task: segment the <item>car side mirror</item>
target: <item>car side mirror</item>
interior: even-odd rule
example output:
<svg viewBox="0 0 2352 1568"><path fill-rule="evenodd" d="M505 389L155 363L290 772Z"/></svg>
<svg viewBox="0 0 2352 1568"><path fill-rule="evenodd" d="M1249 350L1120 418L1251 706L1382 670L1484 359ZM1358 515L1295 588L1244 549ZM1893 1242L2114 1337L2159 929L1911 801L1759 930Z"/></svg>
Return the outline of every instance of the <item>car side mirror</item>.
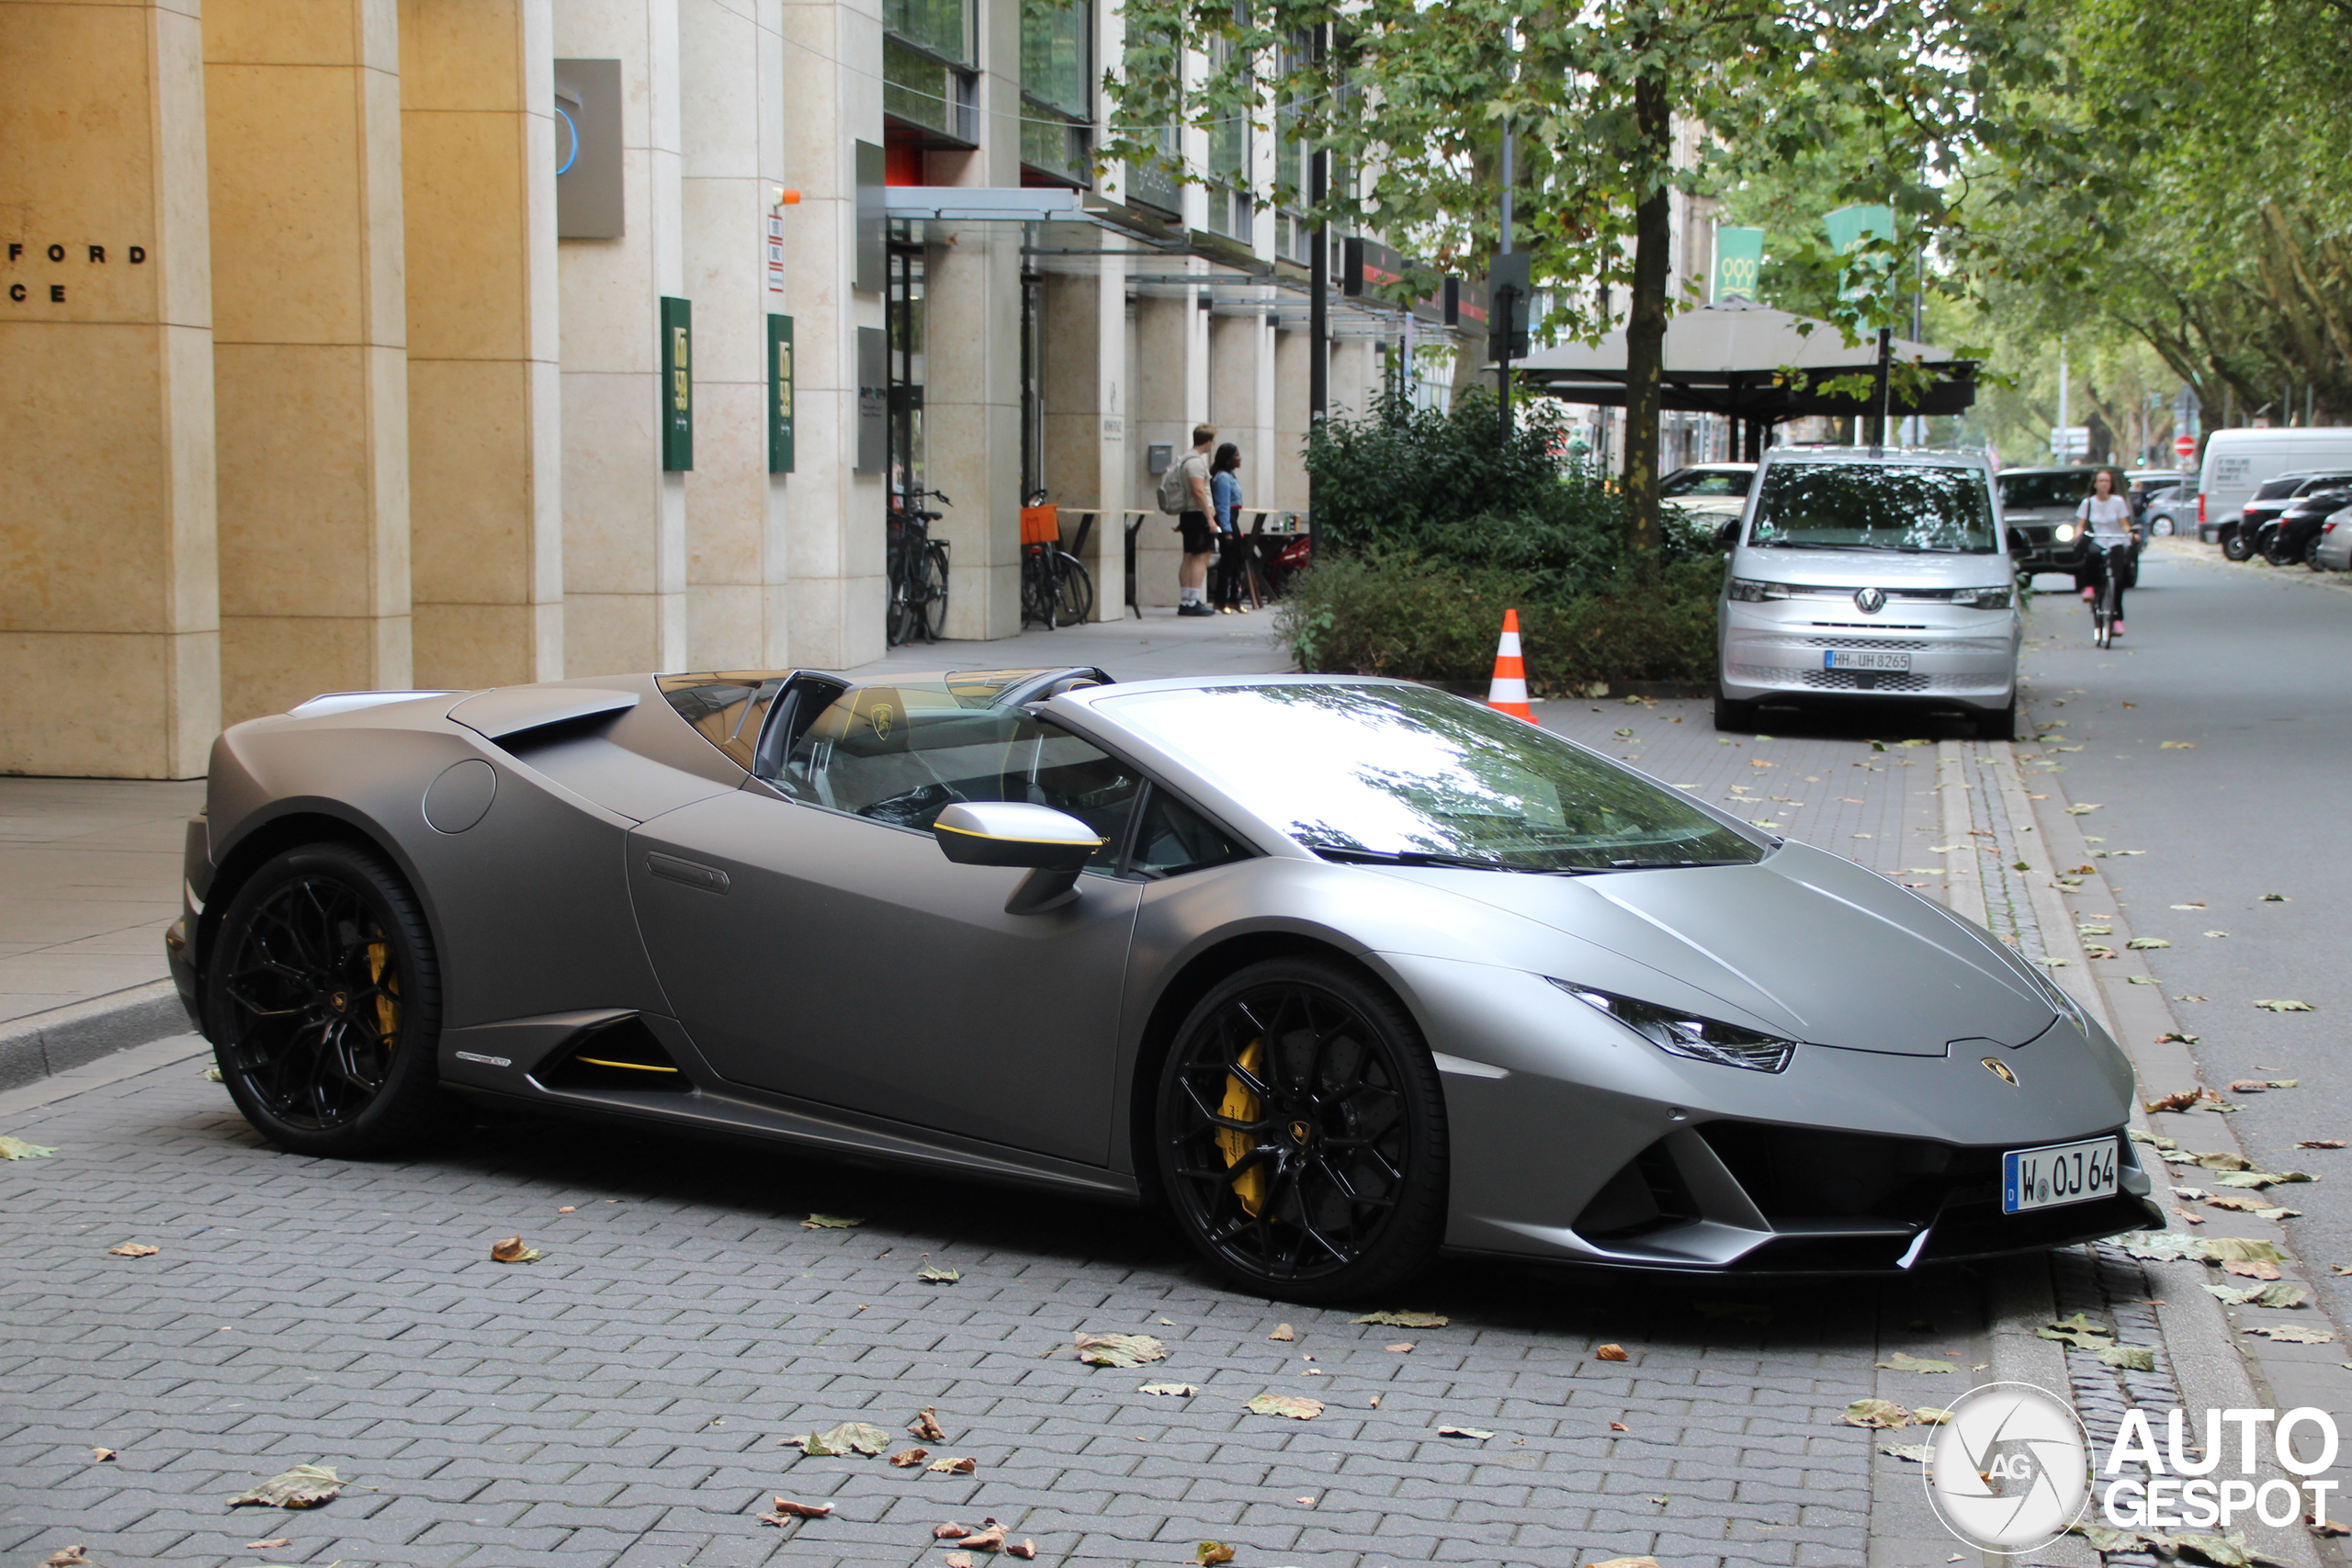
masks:
<svg viewBox="0 0 2352 1568"><path fill-rule="evenodd" d="M958 864L1029 869L1031 874L1019 885L1005 905L1006 913L1020 915L1041 913L1075 900L1077 876L1104 840L1080 819L1048 807L1022 802L959 802L944 808L933 822L933 833L946 859Z"/></svg>
<svg viewBox="0 0 2352 1568"><path fill-rule="evenodd" d="M1715 548L1727 551L1735 546L1738 538L1743 521L1741 517L1734 516L1722 524L1716 531L1714 540Z"/></svg>

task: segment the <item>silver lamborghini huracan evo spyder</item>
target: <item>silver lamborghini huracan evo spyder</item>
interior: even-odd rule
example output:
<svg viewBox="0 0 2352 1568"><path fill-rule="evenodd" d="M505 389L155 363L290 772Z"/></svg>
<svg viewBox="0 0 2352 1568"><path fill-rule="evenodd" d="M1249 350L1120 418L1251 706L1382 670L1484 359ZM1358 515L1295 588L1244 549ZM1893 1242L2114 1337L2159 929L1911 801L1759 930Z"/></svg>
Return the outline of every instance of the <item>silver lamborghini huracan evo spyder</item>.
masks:
<svg viewBox="0 0 2352 1568"><path fill-rule="evenodd" d="M1831 852L1770 837L1543 729L1423 686L1360 677L1269 676L1114 682L1100 671L1060 668L848 680L813 671L613 677L476 692L335 694L228 730L213 750L207 810L188 826L185 913L166 938L175 979L242 1112L276 1145L323 1156L368 1156L424 1138L463 1100L763 1135L815 1149L1165 1205L1197 1248L1243 1289L1301 1302L1360 1296L1400 1280L1440 1250L1711 1272L1860 1271L2050 1247L2164 1223L2124 1130L2133 1075L2115 1043L2059 987L1977 927Z"/></svg>

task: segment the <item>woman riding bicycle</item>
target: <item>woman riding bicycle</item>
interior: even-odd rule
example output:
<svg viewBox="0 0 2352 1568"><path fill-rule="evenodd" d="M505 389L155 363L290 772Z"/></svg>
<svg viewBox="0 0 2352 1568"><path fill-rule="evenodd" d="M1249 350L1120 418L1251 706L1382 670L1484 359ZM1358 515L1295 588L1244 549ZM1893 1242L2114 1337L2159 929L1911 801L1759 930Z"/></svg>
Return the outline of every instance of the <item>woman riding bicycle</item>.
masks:
<svg viewBox="0 0 2352 1568"><path fill-rule="evenodd" d="M2111 469L2102 469L2095 476L2093 494L2076 511L2087 543L2084 567L2076 573L2084 602L2096 602L2110 573L2114 573L2112 636L2123 635L2122 604L2126 569L2120 552L2128 549L2135 537L2131 504L2117 492L2116 477Z"/></svg>

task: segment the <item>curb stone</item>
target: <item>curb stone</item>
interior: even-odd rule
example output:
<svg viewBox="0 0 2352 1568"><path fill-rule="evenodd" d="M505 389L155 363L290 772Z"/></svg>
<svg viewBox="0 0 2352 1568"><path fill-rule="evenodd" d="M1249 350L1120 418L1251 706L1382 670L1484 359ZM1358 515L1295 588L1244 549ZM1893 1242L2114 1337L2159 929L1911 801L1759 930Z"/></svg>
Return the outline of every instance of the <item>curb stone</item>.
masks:
<svg viewBox="0 0 2352 1568"><path fill-rule="evenodd" d="M0 1090L18 1088L76 1067L119 1051L190 1031L193 1025L172 981L166 978L0 1024Z"/></svg>

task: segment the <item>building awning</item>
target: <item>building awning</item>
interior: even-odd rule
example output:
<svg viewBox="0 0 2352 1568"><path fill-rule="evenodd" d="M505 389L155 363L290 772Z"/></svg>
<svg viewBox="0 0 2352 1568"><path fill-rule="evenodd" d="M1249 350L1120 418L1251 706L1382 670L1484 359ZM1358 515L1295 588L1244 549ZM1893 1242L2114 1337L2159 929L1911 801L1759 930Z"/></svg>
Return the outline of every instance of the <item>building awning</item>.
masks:
<svg viewBox="0 0 2352 1568"><path fill-rule="evenodd" d="M1810 415L1848 415L1874 413L1868 398L1818 391L1822 382L1850 374L1871 375L1876 367L1875 343L1849 346L1838 326L1742 300L1685 310L1670 317L1664 344L1662 404L1668 411L1710 412L1769 423ZM1568 402L1623 407L1625 399L1625 334L1621 328L1592 344L1572 343L1542 350L1512 366L1533 389ZM1957 414L1973 405L1976 364L1938 347L1897 338L1891 346L1897 362L1924 364L1938 375L1920 400L1907 404L1895 396L1891 411L1899 416ZM1807 373L1804 390L1782 384L1783 368Z"/></svg>
<svg viewBox="0 0 2352 1568"><path fill-rule="evenodd" d="M983 221L1041 222L1079 218L1081 214L1081 193L1072 189L1046 187L887 186L883 189L886 214L888 218L962 222Z"/></svg>

